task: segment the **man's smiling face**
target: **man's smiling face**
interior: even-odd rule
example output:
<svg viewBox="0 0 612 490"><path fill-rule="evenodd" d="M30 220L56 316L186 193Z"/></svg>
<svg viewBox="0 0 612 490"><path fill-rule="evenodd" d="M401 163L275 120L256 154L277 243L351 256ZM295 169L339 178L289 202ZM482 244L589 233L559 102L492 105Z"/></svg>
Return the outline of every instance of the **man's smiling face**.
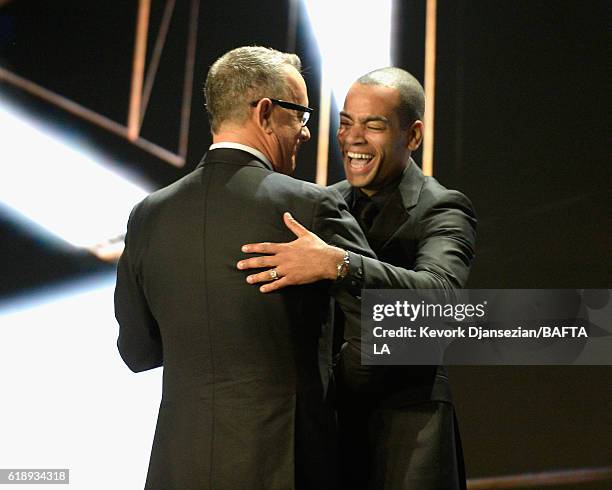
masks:
<svg viewBox="0 0 612 490"><path fill-rule="evenodd" d="M343 109L340 113L340 126L336 136L343 156L343 161L346 177L352 186L360 188L368 195L373 195L400 175L406 165L411 152L409 148L411 133L410 128L401 129L397 109L400 99L398 90L390 87L355 83L351 87L346 97Z"/></svg>

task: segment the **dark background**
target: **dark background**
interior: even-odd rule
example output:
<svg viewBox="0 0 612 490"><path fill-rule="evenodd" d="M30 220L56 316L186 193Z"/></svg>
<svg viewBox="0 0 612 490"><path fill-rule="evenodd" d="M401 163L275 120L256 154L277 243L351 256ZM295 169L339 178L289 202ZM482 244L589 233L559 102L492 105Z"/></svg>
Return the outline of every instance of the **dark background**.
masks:
<svg viewBox="0 0 612 490"><path fill-rule="evenodd" d="M479 218L477 258L468 284L472 288L612 288L610 256L612 231L610 223L611 50L609 1L458 0L438 2L438 20L434 174L445 186L461 190L474 202ZM612 369L608 367L455 367L451 370L469 477L554 469L609 465L612 460ZM137 3L25 0L0 3L0 65L124 124L127 117ZM203 1L200 8L195 80L187 165L180 170L130 145L127 141L101 130L3 83L0 91L19 104L107 152L134 173L160 188L193 169L211 142L201 89L208 68L217 57L235 46L258 44L287 50L289 5L286 1ZM28 292L115 268L88 254L40 239L0 213L0 305ZM176 152L189 6L186 1L177 4L141 136ZM393 62L423 80L425 0L395 1L393 20ZM302 60L312 106L319 100L320 52L300 10L295 46ZM309 125L314 139L301 152L296 177L314 181L317 117ZM351 49L351 36L377 36L365 26L345 26L338 20L338 42ZM343 174L334 142L337 115L332 117L329 181L336 182ZM148 48L150 54L165 3L153 0Z"/></svg>

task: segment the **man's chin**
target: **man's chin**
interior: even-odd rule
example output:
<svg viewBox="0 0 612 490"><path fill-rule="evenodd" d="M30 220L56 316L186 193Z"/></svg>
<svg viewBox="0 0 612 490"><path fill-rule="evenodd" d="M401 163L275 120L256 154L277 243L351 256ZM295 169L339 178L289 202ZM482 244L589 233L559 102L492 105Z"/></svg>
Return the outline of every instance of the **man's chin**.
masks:
<svg viewBox="0 0 612 490"><path fill-rule="evenodd" d="M361 178L353 179L355 178L347 178L347 180L351 186L360 189L364 189L368 186L369 182L369 181L366 180Z"/></svg>
<svg viewBox="0 0 612 490"><path fill-rule="evenodd" d="M345 172L346 178L352 187L361 188L367 186L372 179L369 174L359 174L355 175L355 174L345 167Z"/></svg>

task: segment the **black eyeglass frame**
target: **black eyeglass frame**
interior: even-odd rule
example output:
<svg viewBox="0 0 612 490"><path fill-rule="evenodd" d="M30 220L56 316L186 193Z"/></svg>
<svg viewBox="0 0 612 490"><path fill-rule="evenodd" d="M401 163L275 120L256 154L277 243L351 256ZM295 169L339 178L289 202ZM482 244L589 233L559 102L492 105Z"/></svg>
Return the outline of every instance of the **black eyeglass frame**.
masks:
<svg viewBox="0 0 612 490"><path fill-rule="evenodd" d="M303 112L302 119L302 127L306 126L309 120L311 112L314 112L314 109L309 107L304 106L291 102L283 100L273 98L269 98L272 103L286 109L300 111L298 112ZM251 107L256 107L260 100L250 102Z"/></svg>

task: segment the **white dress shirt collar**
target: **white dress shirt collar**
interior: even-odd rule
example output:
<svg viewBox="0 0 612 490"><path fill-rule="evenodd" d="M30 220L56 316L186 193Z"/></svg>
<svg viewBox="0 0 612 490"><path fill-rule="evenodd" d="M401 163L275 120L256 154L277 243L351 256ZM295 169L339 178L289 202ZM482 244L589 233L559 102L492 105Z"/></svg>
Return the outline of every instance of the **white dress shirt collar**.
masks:
<svg viewBox="0 0 612 490"><path fill-rule="evenodd" d="M267 157L260 151L256 149L249 146L238 143L232 142L219 142L211 145L209 148L211 150L222 148L228 148L241 150L247 152L251 154L264 163L268 166L270 170L274 170L273 166Z"/></svg>

